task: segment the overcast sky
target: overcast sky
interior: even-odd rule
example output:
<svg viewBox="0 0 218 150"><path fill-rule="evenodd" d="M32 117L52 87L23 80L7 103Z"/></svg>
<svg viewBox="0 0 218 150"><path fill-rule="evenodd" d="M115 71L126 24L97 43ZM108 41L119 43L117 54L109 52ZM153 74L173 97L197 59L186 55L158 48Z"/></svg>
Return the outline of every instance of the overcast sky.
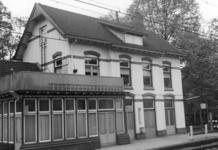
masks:
<svg viewBox="0 0 218 150"><path fill-rule="evenodd" d="M8 7L8 8L12 13L13 16L16 16L29 17L32 9L34 5L34 3L39 3L62 9L63 9L83 14L88 15L95 17L103 16L107 14L108 14L109 10L102 9L92 6L71 0L0 0L1 1L2 1L4 5ZM200 7L200 11L206 21L209 21L211 18L218 17L218 0L196 0ZM80 0L82 1L102 6L116 10L119 10L124 12L133 1L134 0ZM55 2L53 1L57 1L71 5L71 6L64 5L60 3ZM80 7L81 8L76 8L76 7ZM87 9L85 10L82 9Z"/></svg>

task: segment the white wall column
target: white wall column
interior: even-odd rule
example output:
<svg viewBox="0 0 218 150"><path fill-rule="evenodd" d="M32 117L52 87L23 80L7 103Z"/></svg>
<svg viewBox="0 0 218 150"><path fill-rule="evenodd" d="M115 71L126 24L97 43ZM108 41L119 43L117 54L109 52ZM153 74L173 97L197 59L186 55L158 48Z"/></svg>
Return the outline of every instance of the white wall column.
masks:
<svg viewBox="0 0 218 150"><path fill-rule="evenodd" d="M157 136L162 136L166 135L166 125L165 114L164 99L161 97L157 96L155 102L156 119L157 131Z"/></svg>

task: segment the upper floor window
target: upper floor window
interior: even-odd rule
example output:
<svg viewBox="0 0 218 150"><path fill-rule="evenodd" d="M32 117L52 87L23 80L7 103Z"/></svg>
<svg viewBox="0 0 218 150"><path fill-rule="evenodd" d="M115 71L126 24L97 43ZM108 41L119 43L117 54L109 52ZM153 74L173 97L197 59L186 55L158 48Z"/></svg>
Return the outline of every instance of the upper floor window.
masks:
<svg viewBox="0 0 218 150"><path fill-rule="evenodd" d="M152 68L151 61L149 60L143 60L142 66L143 68L143 79L144 87L149 87L147 86L151 87L152 85Z"/></svg>
<svg viewBox="0 0 218 150"><path fill-rule="evenodd" d="M57 52L52 55L52 57L54 60L54 72L57 73L68 73L68 59L63 59L62 56L62 52L59 51Z"/></svg>
<svg viewBox="0 0 218 150"><path fill-rule="evenodd" d="M171 73L171 67L170 63L163 63L163 67L164 81L164 87L167 88L172 88L172 84Z"/></svg>
<svg viewBox="0 0 218 150"><path fill-rule="evenodd" d="M98 56L91 54L86 54L85 57L85 75L96 76L100 75L99 74L99 60Z"/></svg>
<svg viewBox="0 0 218 150"><path fill-rule="evenodd" d="M120 75L123 79L124 81L124 85L129 86L131 85L131 76L130 69L131 71L130 62L131 57L127 56L129 57L124 57L120 56Z"/></svg>

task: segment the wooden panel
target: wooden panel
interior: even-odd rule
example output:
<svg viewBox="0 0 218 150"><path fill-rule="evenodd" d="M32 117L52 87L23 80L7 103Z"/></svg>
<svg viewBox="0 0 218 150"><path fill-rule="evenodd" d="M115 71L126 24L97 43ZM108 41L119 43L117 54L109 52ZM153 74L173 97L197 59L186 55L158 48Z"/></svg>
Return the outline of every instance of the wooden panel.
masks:
<svg viewBox="0 0 218 150"><path fill-rule="evenodd" d="M156 135L156 130L155 115L155 110L144 110L144 114L145 128L146 138L148 138L155 137Z"/></svg>

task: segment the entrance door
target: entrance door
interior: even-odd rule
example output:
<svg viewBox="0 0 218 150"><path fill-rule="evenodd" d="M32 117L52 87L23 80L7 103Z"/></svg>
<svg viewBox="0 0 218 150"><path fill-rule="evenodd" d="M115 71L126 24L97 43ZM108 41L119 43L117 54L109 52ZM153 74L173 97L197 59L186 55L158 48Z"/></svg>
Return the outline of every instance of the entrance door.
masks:
<svg viewBox="0 0 218 150"><path fill-rule="evenodd" d="M167 134L170 135L171 134L175 134L175 121L174 117L175 119L174 114L174 110L172 109L167 109L165 110L166 122Z"/></svg>
<svg viewBox="0 0 218 150"><path fill-rule="evenodd" d="M126 115L127 127L127 132L130 138L130 140L134 140L135 139L134 126L134 119L133 110L133 106L131 105L129 106L125 106Z"/></svg>
<svg viewBox="0 0 218 150"><path fill-rule="evenodd" d="M146 109L148 110L145 109L144 112L144 116L145 128L146 138L151 138L156 136L156 129L155 114L155 110L151 109L151 110Z"/></svg>
<svg viewBox="0 0 218 150"><path fill-rule="evenodd" d="M101 143L103 145L115 144L116 142L115 125L115 113L113 112L103 112L99 113L99 131Z"/></svg>

